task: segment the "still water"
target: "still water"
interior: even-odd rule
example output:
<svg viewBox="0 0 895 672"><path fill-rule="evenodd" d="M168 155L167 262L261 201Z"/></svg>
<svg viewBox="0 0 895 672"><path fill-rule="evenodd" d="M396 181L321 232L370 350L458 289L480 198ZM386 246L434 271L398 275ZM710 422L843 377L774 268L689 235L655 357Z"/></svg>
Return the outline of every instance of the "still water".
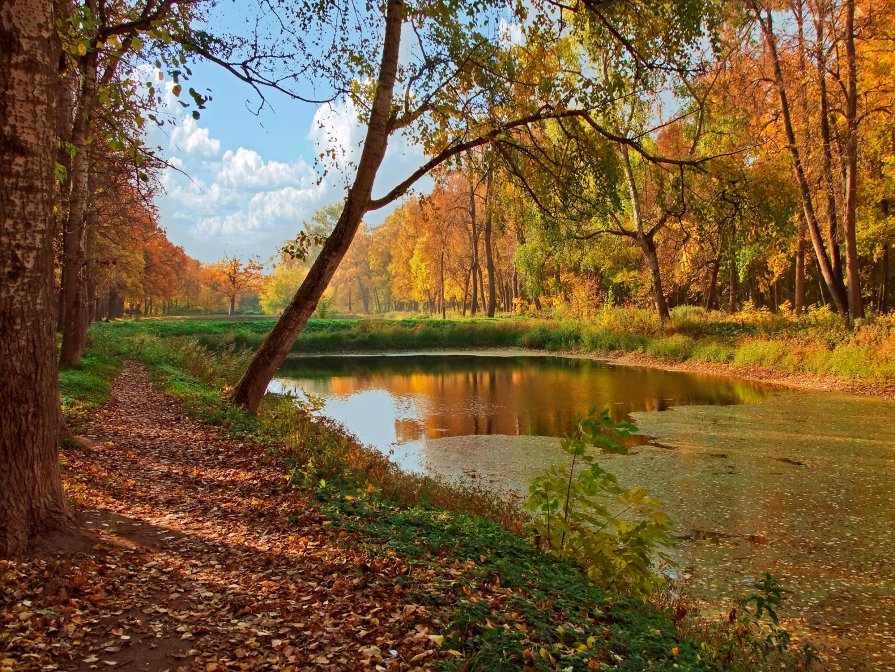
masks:
<svg viewBox="0 0 895 672"><path fill-rule="evenodd" d="M748 382L638 367L618 367L594 360L568 357L507 355L493 352L480 354L458 353L404 353L397 355L321 355L290 358L280 370L270 390L308 393L324 398L326 414L341 422L363 442L389 452L403 468L413 471L428 471L427 455L437 439L480 436L530 437L560 437L569 431L577 414L585 413L592 407L609 407L615 419L629 419L636 411L661 411L681 405L727 405L761 401L768 390Z"/></svg>
<svg viewBox="0 0 895 672"><path fill-rule="evenodd" d="M588 359L492 352L472 354L465 352L306 356L289 359L271 386L272 391L291 390L323 397L326 414L340 421L363 441L387 452L406 469L470 479L522 494L527 480L563 457L556 438L568 430L575 416L593 406L610 408L615 417L635 419L645 441L628 456L602 456L603 464L629 485L644 485L663 501L675 524L677 572L694 593L718 605L747 590L751 579L769 570L792 591L785 612L788 628L822 647L826 669L895 671L895 407L887 400L827 393L779 389L730 378L612 365Z"/></svg>

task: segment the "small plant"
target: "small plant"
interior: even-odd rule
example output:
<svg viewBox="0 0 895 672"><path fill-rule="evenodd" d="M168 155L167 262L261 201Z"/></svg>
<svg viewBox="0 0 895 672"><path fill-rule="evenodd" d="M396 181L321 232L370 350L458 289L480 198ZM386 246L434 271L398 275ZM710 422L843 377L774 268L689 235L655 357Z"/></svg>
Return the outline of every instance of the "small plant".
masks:
<svg viewBox="0 0 895 672"><path fill-rule="evenodd" d="M577 418L574 431L561 440L561 449L572 457L569 465L555 465L531 481L526 508L535 514L530 530L539 546L582 567L591 579L602 585L627 594L644 597L654 592L664 579L653 568L653 560L660 546L668 542L669 520L662 510L660 502L649 497L646 488L624 488L613 475L602 468L587 450L594 447L605 453L624 453L628 450L619 442L637 429L632 423L613 421L606 408L598 414L594 407L587 416Z"/></svg>
<svg viewBox="0 0 895 672"><path fill-rule="evenodd" d="M756 636L750 639L753 646L765 660L775 653L784 655L791 646L791 634L784 628L780 626L779 611L782 606L785 592L779 580L768 572L762 578L754 582L752 592L740 598L739 603L742 610L741 620L750 629L756 631Z"/></svg>
<svg viewBox="0 0 895 672"><path fill-rule="evenodd" d="M678 622L678 630L700 640L700 654L706 661L710 661L725 670L789 670L793 672L801 672L811 669L817 660L816 649L808 642L796 647L792 634L781 625L780 615L787 592L779 580L767 572L763 577L753 582L751 590L737 599L735 605L723 619L715 621L701 617L697 611L685 614L685 618Z"/></svg>
<svg viewBox="0 0 895 672"><path fill-rule="evenodd" d="M333 313L332 306L332 300L328 297L322 297L319 301L313 316L319 319L327 319L331 317Z"/></svg>

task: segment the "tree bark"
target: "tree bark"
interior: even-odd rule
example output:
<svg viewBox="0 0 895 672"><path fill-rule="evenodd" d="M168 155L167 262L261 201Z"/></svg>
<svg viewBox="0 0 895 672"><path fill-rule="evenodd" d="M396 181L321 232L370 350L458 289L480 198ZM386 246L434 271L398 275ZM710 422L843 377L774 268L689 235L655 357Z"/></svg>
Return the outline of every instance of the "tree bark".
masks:
<svg viewBox="0 0 895 672"><path fill-rule="evenodd" d="M738 274L736 252L735 241L736 243L736 230L734 222L732 227L729 248L728 290L728 312L732 315L737 312L738 302Z"/></svg>
<svg viewBox="0 0 895 672"><path fill-rule="evenodd" d="M722 260L720 255L712 262L712 269L706 294L705 309L707 311L713 310L716 306L717 294L717 287L718 277Z"/></svg>
<svg viewBox="0 0 895 672"><path fill-rule="evenodd" d="M0 557L23 553L31 537L49 529L64 527L72 521L62 490L58 458L59 400L54 330L53 267L55 134L56 70L58 51L52 1L10 0L0 6L0 143L0 224L0 275L4 287L0 295L0 508Z"/></svg>
<svg viewBox="0 0 895 672"><path fill-rule="evenodd" d="M819 7L815 23L817 47L816 65L820 106L819 119L821 133L822 167L824 184L826 216L828 221L828 235L830 243L830 252L834 275L839 278L843 278L841 255L839 247L840 241L835 181L833 175L833 168L831 130L829 120L829 102L826 83L827 73L826 47L824 40L825 17L823 9Z"/></svg>
<svg viewBox="0 0 895 672"><path fill-rule="evenodd" d="M477 212L476 203L475 184L470 173L469 179L470 191L470 215L471 237L472 267L470 271L472 282L472 289L470 309L470 315L474 317L478 309L478 273L479 269L478 248ZM484 303L484 287L482 287L482 298Z"/></svg>
<svg viewBox="0 0 895 672"><path fill-rule="evenodd" d="M86 219L89 188L89 144L91 113L96 92L97 70L97 53L91 50L83 60L81 78L71 138L71 143L74 150L69 176L70 186L68 212L63 231L62 286L62 331L63 335L59 361L62 366L70 366L78 363L86 346L86 334L84 314L87 308L85 280L86 260Z"/></svg>
<svg viewBox="0 0 895 672"><path fill-rule="evenodd" d="M653 298L658 317L663 321L671 317L665 296L661 277L661 273L655 244L651 236L644 235L637 237L638 242L646 258L650 273Z"/></svg>
<svg viewBox="0 0 895 672"><path fill-rule="evenodd" d="M878 304L878 313L883 314L888 311L889 295L888 289L889 263L889 251L890 247L887 243L883 248L881 275L880 297Z"/></svg>
<svg viewBox="0 0 895 672"><path fill-rule="evenodd" d="M832 297L838 313L844 318L848 318L848 299L841 276L837 276L827 252L816 214L810 188L801 158L801 154L793 126L788 96L784 80L770 13L763 19L757 6L753 5L753 10L760 25L773 65L775 86L777 90L787 143L793 166L793 171L799 190L805 220L808 226L820 273Z"/></svg>
<svg viewBox="0 0 895 672"><path fill-rule="evenodd" d="M365 213L370 207L373 184L386 150L390 128L391 105L397 73L404 4L402 0L389 0L386 10L383 50L378 80L357 173L339 220L295 296L257 352L234 392L233 403L253 411L257 409L276 370L285 359L293 343L304 327L346 253Z"/></svg>
<svg viewBox="0 0 895 672"><path fill-rule="evenodd" d="M496 305L496 296L495 269L492 246L493 212L492 196L493 178L491 171L489 171L486 189L486 208L484 232L484 241L486 260L486 267L488 279L488 291L487 316L491 318L495 317Z"/></svg>
<svg viewBox="0 0 895 672"><path fill-rule="evenodd" d="M796 315L800 315L805 311L806 297L805 266L805 225L803 219L799 231L796 250L795 269L795 301L794 310Z"/></svg>
<svg viewBox="0 0 895 672"><path fill-rule="evenodd" d="M624 171L628 185L632 206L632 214L637 232L628 232L624 234L637 241L646 258L651 280L651 287L654 303L659 318L662 322L670 316L662 284L661 274L653 232L646 233L643 223L643 216L639 195L630 160L627 146L622 144L621 149Z"/></svg>
<svg viewBox="0 0 895 672"><path fill-rule="evenodd" d="M845 183L845 216L846 262L849 314L852 319L862 318L864 314L856 236L858 153L857 71L854 28L855 0L846 0L846 23L845 28L847 75L846 94Z"/></svg>

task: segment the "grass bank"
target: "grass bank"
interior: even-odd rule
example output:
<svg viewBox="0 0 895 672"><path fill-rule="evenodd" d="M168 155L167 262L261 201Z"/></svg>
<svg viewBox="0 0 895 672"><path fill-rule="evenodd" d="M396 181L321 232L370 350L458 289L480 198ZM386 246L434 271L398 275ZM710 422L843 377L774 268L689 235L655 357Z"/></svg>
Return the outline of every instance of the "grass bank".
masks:
<svg viewBox="0 0 895 672"><path fill-rule="evenodd" d="M661 324L650 311L631 308L607 309L587 320L526 317L487 319L312 320L291 348L294 353L351 351L362 352L432 349L516 347L554 352L577 352L649 362L801 383L818 383L859 391L888 393L895 389L895 316L869 318L849 327L827 310L813 310L802 316L748 309L734 315L680 306L672 311L671 319ZM273 321L150 320L97 325L126 339L152 337L189 339L214 350L257 348L271 328Z"/></svg>
<svg viewBox="0 0 895 672"><path fill-rule="evenodd" d="M403 472L376 451L363 447L340 426L292 399L268 395L256 417L232 408L224 398L251 353L232 342L232 324L146 322L96 325L90 334L91 348L81 367L62 371L60 382L67 420L71 426L106 400L110 382L127 358L147 363L157 385L180 400L188 414L264 446L267 458L279 462L295 487L304 490L334 527L360 534L371 553L386 563L397 554L413 567L403 584L409 601L439 613L444 653L438 669L460 669L686 670L805 669L805 654L767 643L767 627L749 616L732 624L703 622L679 601L652 603L624 597L608 586L596 586L580 568L539 550L522 533L524 521L518 509L492 493ZM526 321L507 322L459 323L446 327L454 335L480 329L517 339L532 330ZM367 332L357 324L326 322L313 325L321 341L346 343L331 334L353 335L385 332L375 326ZM438 328L424 321L409 325L404 321L390 325L392 330L414 332L419 324L434 331ZM243 333L263 336L268 325L249 324Z"/></svg>

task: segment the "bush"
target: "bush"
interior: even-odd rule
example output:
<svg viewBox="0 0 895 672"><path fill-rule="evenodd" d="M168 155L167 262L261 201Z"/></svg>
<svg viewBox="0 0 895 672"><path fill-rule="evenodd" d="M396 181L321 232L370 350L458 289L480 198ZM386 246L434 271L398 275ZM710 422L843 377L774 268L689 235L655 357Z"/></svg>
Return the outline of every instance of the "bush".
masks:
<svg viewBox="0 0 895 672"><path fill-rule="evenodd" d="M681 361L689 359L695 347L695 341L688 336L681 334L675 334L662 338L657 339L648 343L646 350L647 354L654 356L677 361Z"/></svg>
<svg viewBox="0 0 895 672"><path fill-rule="evenodd" d="M632 307L606 307L601 312L597 322L607 329L617 332L628 334L651 335L659 333L662 325L654 311Z"/></svg>
<svg viewBox="0 0 895 672"><path fill-rule="evenodd" d="M592 408L588 417L578 417L574 431L561 440L561 447L571 458L569 465L554 465L530 482L530 493L526 508L536 515L529 527L537 544L560 557L568 559L581 566L592 580L602 587L637 597L650 596L664 580L653 568L653 559L660 545L667 543L670 523L659 502L649 497L647 490L637 487L629 489L622 487L615 477L603 469L587 451L588 447L595 447L605 452L623 453L627 451L618 441L637 430L633 424L613 422L606 408L599 415Z"/></svg>

